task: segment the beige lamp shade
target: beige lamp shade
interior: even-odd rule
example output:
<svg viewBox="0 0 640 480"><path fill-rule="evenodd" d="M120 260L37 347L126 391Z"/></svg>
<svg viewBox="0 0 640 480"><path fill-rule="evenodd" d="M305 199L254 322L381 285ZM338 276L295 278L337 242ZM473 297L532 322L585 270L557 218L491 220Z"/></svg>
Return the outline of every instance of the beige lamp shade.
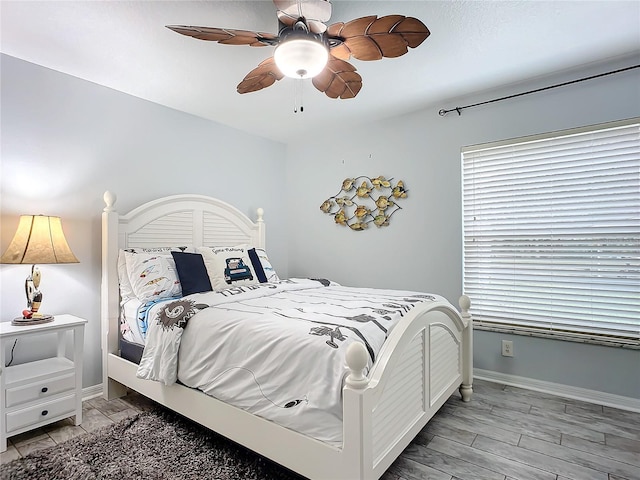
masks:
<svg viewBox="0 0 640 480"><path fill-rule="evenodd" d="M60 218L56 217L40 215L25 215L20 217L18 228L9 246L0 259L1 264L45 264L80 263L69 247L63 232Z"/></svg>

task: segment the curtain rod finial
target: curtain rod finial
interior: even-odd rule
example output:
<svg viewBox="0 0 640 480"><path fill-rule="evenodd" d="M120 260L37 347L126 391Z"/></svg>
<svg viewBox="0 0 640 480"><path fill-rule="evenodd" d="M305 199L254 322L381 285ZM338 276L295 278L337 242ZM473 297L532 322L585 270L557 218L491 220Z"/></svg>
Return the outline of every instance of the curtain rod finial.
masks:
<svg viewBox="0 0 640 480"><path fill-rule="evenodd" d="M457 112L460 117L461 113L461 112L463 108L467 108L465 107L456 107L450 110L440 109L438 113L440 116L444 116L450 112L455 111Z"/></svg>

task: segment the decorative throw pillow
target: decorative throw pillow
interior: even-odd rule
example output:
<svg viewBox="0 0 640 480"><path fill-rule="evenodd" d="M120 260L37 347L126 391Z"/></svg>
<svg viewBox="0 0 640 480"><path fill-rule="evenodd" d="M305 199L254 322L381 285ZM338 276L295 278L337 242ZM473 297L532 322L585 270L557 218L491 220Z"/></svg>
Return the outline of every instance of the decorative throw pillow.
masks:
<svg viewBox="0 0 640 480"><path fill-rule="evenodd" d="M264 283L268 282L272 283L281 281L269 260L265 250L260 248L250 248L248 253L257 276L260 282Z"/></svg>
<svg viewBox="0 0 640 480"><path fill-rule="evenodd" d="M162 298L182 296L181 286L176 271L175 263L172 257L159 254L145 253L134 253L125 251L124 253L127 271L129 279L134 295L141 301L147 301L155 299Z"/></svg>
<svg viewBox="0 0 640 480"><path fill-rule="evenodd" d="M197 247L197 252L202 254L204 262L213 290L222 290L234 286L256 284L258 281L250 259L244 244L233 247Z"/></svg>
<svg viewBox="0 0 640 480"><path fill-rule="evenodd" d="M134 248L120 249L118 255L117 268L122 302L125 302L136 297L132 287L126 267L125 252L134 253L157 253L164 256L170 256L171 251L187 251L190 247L181 246L183 247L138 247Z"/></svg>
<svg viewBox="0 0 640 480"><path fill-rule="evenodd" d="M182 289L182 295L186 296L194 293L198 293L212 291L212 287L202 255L198 253L170 252L174 260Z"/></svg>

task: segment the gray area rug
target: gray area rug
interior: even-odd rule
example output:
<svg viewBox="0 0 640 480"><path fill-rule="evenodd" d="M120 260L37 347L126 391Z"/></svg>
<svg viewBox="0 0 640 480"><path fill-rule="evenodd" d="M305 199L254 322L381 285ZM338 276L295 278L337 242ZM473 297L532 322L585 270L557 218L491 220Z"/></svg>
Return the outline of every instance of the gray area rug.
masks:
<svg viewBox="0 0 640 480"><path fill-rule="evenodd" d="M97 431L33 453L0 466L0 480L78 480L103 479L132 480L136 479L153 480L194 479L237 480L299 480L303 478L278 465L166 409L157 409L149 412L142 413Z"/></svg>

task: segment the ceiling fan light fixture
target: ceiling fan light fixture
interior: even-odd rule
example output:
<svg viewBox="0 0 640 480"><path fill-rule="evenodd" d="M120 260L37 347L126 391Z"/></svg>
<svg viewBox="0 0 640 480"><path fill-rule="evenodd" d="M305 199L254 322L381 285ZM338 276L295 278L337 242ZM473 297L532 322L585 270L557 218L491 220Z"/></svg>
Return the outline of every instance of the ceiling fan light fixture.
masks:
<svg viewBox="0 0 640 480"><path fill-rule="evenodd" d="M312 78L321 72L325 67L327 63L329 55L328 50L324 44L318 41L305 38L293 38L280 43L276 48L274 54L274 59L277 66L284 75L293 78Z"/></svg>

